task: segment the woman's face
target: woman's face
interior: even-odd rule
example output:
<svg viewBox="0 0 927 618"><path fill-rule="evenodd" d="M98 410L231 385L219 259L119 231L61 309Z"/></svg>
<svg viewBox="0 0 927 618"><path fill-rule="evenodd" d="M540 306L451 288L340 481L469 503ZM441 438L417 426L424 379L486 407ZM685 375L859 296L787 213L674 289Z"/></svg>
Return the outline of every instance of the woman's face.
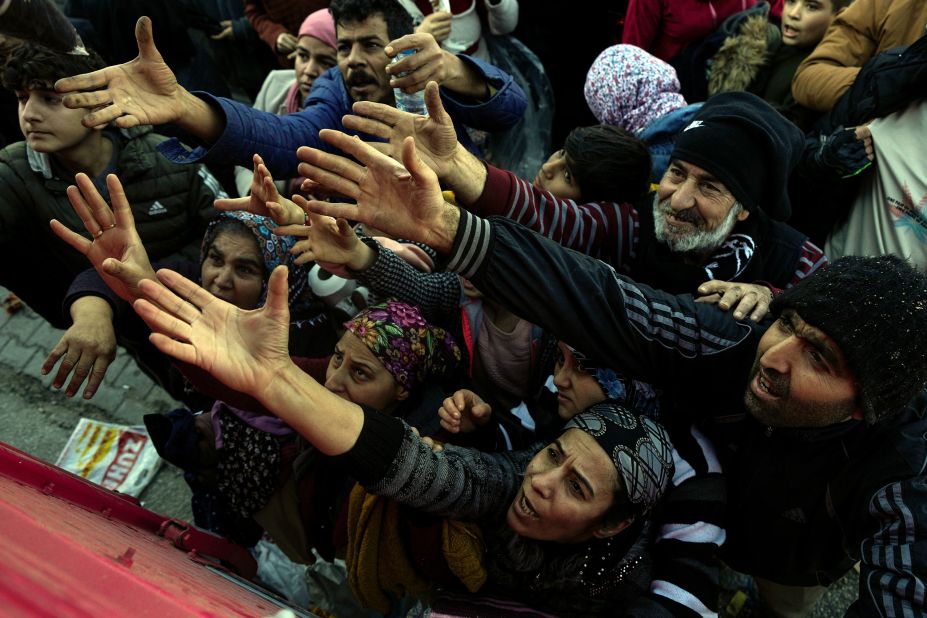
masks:
<svg viewBox="0 0 927 618"><path fill-rule="evenodd" d="M534 181L534 186L547 191L560 198L581 201L581 193L580 188L567 164L566 154L564 148L554 152L542 166Z"/></svg>
<svg viewBox="0 0 927 618"><path fill-rule="evenodd" d="M357 404L362 404L384 412L389 412L401 401L407 399L408 391L396 382L392 375L367 346L353 332L347 331L337 343L326 372L325 387L342 398Z"/></svg>
<svg viewBox="0 0 927 618"><path fill-rule="evenodd" d="M520 536L538 540L565 543L581 543L594 536L601 537L610 536L624 527L610 528L603 526L602 518L613 502L618 482L617 472L613 463L595 439L583 431L573 428L563 433L560 438L537 453L528 465L522 485L507 513L507 524Z"/></svg>
<svg viewBox="0 0 927 618"><path fill-rule="evenodd" d="M304 35L298 39L294 62L297 81L301 96L303 100L307 97L315 79L329 69L337 65L337 58L335 50L319 39L312 36Z"/></svg>
<svg viewBox="0 0 927 618"><path fill-rule="evenodd" d="M255 238L250 232L244 230L240 233L223 230L218 233L209 249L201 267L201 276L202 286L212 294L242 309L250 310L256 308L261 296L265 276L264 263Z"/></svg>
<svg viewBox="0 0 927 618"><path fill-rule="evenodd" d="M558 342L559 351L558 360L555 366L553 382L558 392L558 414L563 420L568 420L592 405L602 402L606 399L606 395L595 377L586 372L575 358L570 348L562 342Z"/></svg>

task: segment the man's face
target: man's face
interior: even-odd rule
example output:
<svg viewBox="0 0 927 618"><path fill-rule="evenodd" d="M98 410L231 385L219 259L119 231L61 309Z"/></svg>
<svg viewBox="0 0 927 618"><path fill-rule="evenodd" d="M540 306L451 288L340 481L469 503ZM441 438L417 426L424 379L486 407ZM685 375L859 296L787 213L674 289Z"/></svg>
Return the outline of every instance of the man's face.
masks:
<svg viewBox="0 0 927 618"><path fill-rule="evenodd" d="M750 213L736 204L736 200L723 184L702 168L686 162L674 160L667 169L656 192L653 209L656 238L676 253L709 253L718 248L730 234L737 222L745 220Z"/></svg>
<svg viewBox="0 0 927 618"><path fill-rule="evenodd" d="M814 47L820 42L834 17L832 0L785 0L782 16L781 29L784 45L802 48Z"/></svg>
<svg viewBox="0 0 927 618"><path fill-rule="evenodd" d="M857 390L853 378L842 353L834 341L821 331L805 322L794 311L786 310L761 338L744 400L747 410L761 423L776 427L823 427L853 418L863 418L856 401Z"/></svg>
<svg viewBox="0 0 927 618"><path fill-rule="evenodd" d="M18 100L18 112L20 127L27 144L37 152L48 153L62 153L81 144L92 131L80 123L86 110L65 108L60 97L49 84L49 89L32 88L14 91Z"/></svg>
<svg viewBox="0 0 927 618"><path fill-rule="evenodd" d="M383 49L390 41L386 23L381 14L375 14L360 22L340 22L336 24L338 65L352 101L373 101L392 105L394 103L393 90L389 84L389 77L385 69L390 60Z"/></svg>

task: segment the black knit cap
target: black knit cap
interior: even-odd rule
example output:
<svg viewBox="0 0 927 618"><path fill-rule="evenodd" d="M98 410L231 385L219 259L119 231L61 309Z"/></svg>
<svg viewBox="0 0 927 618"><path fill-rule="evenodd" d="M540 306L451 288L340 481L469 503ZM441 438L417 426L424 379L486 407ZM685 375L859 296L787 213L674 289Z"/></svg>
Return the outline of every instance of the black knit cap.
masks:
<svg viewBox="0 0 927 618"><path fill-rule="evenodd" d="M837 343L856 381L859 403L867 422L873 423L898 413L927 383L927 276L898 256L888 255L876 257L847 256L818 271L775 298L769 309L776 316L792 308L802 320L824 332Z"/></svg>
<svg viewBox="0 0 927 618"><path fill-rule="evenodd" d="M702 168L721 181L747 211L761 209L771 218L784 221L790 217L791 209L787 189L789 175L797 164L802 152L804 141L802 132L793 124L758 96L745 92L724 92L710 97L693 117L691 122L678 134L671 158L687 162Z"/></svg>

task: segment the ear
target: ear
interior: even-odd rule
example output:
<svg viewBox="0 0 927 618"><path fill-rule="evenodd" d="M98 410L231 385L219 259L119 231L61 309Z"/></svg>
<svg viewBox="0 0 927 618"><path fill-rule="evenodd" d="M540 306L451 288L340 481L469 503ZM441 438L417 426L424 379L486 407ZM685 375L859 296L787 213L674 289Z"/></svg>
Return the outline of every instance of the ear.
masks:
<svg viewBox="0 0 927 618"><path fill-rule="evenodd" d="M737 222L741 222L745 220L749 217L750 213L750 211L745 208L743 208L739 214L737 216Z"/></svg>
<svg viewBox="0 0 927 618"><path fill-rule="evenodd" d="M395 399L397 402L406 400L409 396L409 391L404 387L400 385L397 385L397 390Z"/></svg>
<svg viewBox="0 0 927 618"><path fill-rule="evenodd" d="M594 537L602 539L614 536L621 532L628 527L634 522L634 518L628 518L628 519L618 522L603 525L593 532Z"/></svg>

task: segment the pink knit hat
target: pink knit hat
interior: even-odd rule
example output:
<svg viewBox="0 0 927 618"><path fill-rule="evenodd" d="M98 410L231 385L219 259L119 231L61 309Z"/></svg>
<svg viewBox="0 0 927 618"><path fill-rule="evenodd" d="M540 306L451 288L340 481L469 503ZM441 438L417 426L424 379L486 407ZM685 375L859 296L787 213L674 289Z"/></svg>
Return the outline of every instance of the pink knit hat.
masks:
<svg viewBox="0 0 927 618"><path fill-rule="evenodd" d="M679 92L680 86L674 67L633 45L620 44L606 48L593 63L588 72L584 88L584 93L588 106L600 123L615 125L633 133L639 131L666 114L687 105L683 96Z"/></svg>
<svg viewBox="0 0 927 618"><path fill-rule="evenodd" d="M337 48L334 21L332 15L329 9L325 8L312 12L302 23L298 32L298 37L307 36L313 37L323 42L327 45L333 48Z"/></svg>

